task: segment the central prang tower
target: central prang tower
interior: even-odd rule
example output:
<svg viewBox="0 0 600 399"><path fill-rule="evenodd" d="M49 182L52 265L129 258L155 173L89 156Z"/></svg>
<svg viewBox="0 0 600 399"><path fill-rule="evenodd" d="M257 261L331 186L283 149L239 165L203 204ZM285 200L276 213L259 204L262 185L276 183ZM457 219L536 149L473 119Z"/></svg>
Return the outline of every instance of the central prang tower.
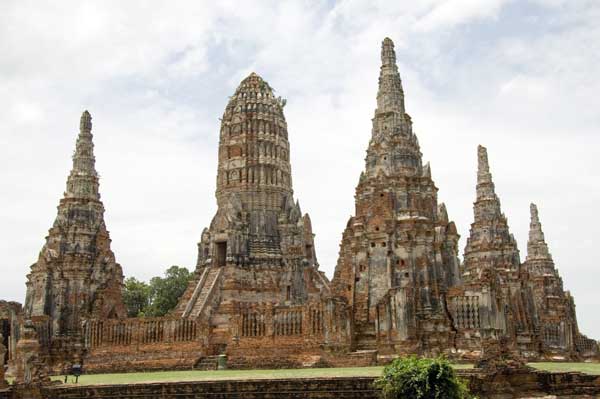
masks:
<svg viewBox="0 0 600 399"><path fill-rule="evenodd" d="M260 307L263 316L265 306L292 306L318 300L323 290L328 291L328 281L318 269L311 224L308 214L302 215L299 204L293 197L287 126L283 111L285 100L275 97L269 84L256 74L252 73L242 81L227 105L221 123L216 196L218 209L208 229L204 229L198 248L196 275L174 313L179 316L204 321L209 325L211 344L220 351L233 337L242 334L237 330L235 318L247 309ZM264 321L252 319L252 334L264 334Z"/></svg>
<svg viewBox="0 0 600 399"><path fill-rule="evenodd" d="M246 224L242 229L240 224L232 229L226 241L223 237L216 240L214 251L201 243L198 261L198 265L213 261L223 266L228 261L244 266L269 264L282 265L285 249L281 246L296 245L290 242L282 243L282 235L278 229L279 222L298 222L301 217L299 205L293 201L293 196L287 127L283 111L285 100L275 97L269 85L253 72L243 80L228 104L222 119L216 193L218 210L211 226L212 231L218 230L224 232L230 222ZM297 255L306 254L307 259L314 260L311 236Z"/></svg>

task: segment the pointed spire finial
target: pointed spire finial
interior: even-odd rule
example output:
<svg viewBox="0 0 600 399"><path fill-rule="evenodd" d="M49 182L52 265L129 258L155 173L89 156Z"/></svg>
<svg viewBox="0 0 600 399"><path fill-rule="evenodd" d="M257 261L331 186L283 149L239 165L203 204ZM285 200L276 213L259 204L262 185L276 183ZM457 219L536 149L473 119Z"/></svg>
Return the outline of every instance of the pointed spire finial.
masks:
<svg viewBox="0 0 600 399"><path fill-rule="evenodd" d="M530 211L531 221L532 225L534 223L539 224L539 217L537 205L533 203L531 203L530 206Z"/></svg>
<svg viewBox="0 0 600 399"><path fill-rule="evenodd" d="M386 37L383 41L381 47L381 60L382 64L380 68L379 85L377 99L377 112L383 113L394 112L401 114L405 114L404 101L404 95L400 75L396 63L396 55L394 49L394 44L391 39Z"/></svg>
<svg viewBox="0 0 600 399"><path fill-rule="evenodd" d="M396 66L396 56L394 48L394 44L392 40L388 37L387 37L382 41L381 60L383 66Z"/></svg>
<svg viewBox="0 0 600 399"><path fill-rule="evenodd" d="M85 110L82 114L81 118L80 119L80 131L85 132L90 132L92 128L92 119L91 114L87 111L89 110Z"/></svg>
<svg viewBox="0 0 600 399"><path fill-rule="evenodd" d="M488 158L487 149L481 145L478 145L478 184L487 182L491 182L491 174L489 170L489 163Z"/></svg>
<svg viewBox="0 0 600 399"><path fill-rule="evenodd" d="M443 202L438 205L438 218L440 222L444 223L448 223L449 221L449 219L446 205Z"/></svg>
<svg viewBox="0 0 600 399"><path fill-rule="evenodd" d="M431 178L432 174L431 173L431 167L430 162L427 162L423 167L423 177Z"/></svg>
<svg viewBox="0 0 600 399"><path fill-rule="evenodd" d="M536 258L551 258L545 239L541 224L539 218L538 209L535 203L530 203L530 218L531 216L529 234L527 259Z"/></svg>
<svg viewBox="0 0 600 399"><path fill-rule="evenodd" d="M483 207L487 210L483 213L489 213L490 218L492 215L503 216L500 207L500 202L495 192L495 187L493 182L488 159L488 155L486 147L479 145L478 148L478 167L477 172L476 201L478 202L484 200L490 200L494 203L492 207Z"/></svg>
<svg viewBox="0 0 600 399"><path fill-rule="evenodd" d="M95 167L95 159L93 149L93 135L91 134L92 124L92 117L86 109L82 114L80 120L80 132L77 138L75 149L73 156L73 166L67 181L67 189L65 193L65 197L71 197L93 199L99 200L98 185L98 176Z"/></svg>

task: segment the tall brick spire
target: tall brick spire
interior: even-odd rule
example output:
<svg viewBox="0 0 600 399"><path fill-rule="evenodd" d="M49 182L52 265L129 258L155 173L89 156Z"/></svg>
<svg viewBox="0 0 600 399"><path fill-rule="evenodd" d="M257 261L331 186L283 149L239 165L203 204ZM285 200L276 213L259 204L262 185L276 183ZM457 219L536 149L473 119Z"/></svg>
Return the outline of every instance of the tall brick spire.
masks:
<svg viewBox="0 0 600 399"><path fill-rule="evenodd" d="M530 205L530 213L531 219L530 223L529 238L527 246L527 255L526 260L530 260L536 258L552 259L551 255L547 246L539 219L538 210L536 204L532 203Z"/></svg>
<svg viewBox="0 0 600 399"><path fill-rule="evenodd" d="M352 306L354 329L357 333L356 341L358 349L373 349L377 328L385 328L397 345L412 345L418 341L424 353L434 348L448 347L444 340L450 340L451 330L446 311L445 294L458 280L457 242L459 238L454 223L449 220L445 206L438 207L437 189L433 181L429 164L423 166L418 140L412 129L412 121L405 109L403 88L397 66L393 42L385 37L381 47L381 63L378 86L377 105L372 122L371 138L367 151L365 172L361 173L355 196L355 216L351 217L343 234L338 261L334 276L334 290L336 294L345 297ZM383 321L382 306L387 306L387 315L396 314L401 318ZM428 324L417 334L417 326Z"/></svg>
<svg viewBox="0 0 600 399"><path fill-rule="evenodd" d="M573 300L569 293L564 290L562 279L555 265L545 240L540 221L536 204L530 203L530 210L531 218L526 260L523 264L523 268L528 274L527 285L532 293L536 319L539 327L539 336L544 352L557 354L562 357L566 353L577 350L577 343L584 341L585 337L580 335Z"/></svg>
<svg viewBox="0 0 600 399"><path fill-rule="evenodd" d="M100 200L98 175L96 171L91 130L92 126L90 113L86 110L80 118L80 129L73 158L73 167L68 177L64 196L60 201L56 218L37 260L31 267L31 272L28 276L26 299L24 309L26 317L48 316L51 322L50 333L54 336L68 336L79 333L82 317L121 317L125 315L125 310L122 300L121 291L123 276L121 267L116 261L110 246L111 241L104 220L104 206Z"/></svg>
<svg viewBox="0 0 600 399"><path fill-rule="evenodd" d="M465 250L465 270L473 272L470 278L477 278L482 268L489 267L504 268L514 270L519 268L520 260L516 242L509 229L506 217L502 212L499 198L496 194L488 159L487 149L479 144L477 151L478 161L476 200L474 204L474 221L471 227L470 233ZM502 250L503 256L499 257L493 256L494 248ZM482 257L487 261L481 262Z"/></svg>
<svg viewBox="0 0 600 399"><path fill-rule="evenodd" d="M477 174L476 199L474 203L474 218L465 249L462 278L465 292L476 292L479 309L481 337L505 336L514 341L535 342L535 329L533 325L533 302L530 291L524 285L522 276L519 252L516 241L510 232L507 220L501 210L500 201L495 192L486 148L480 145L477 150L478 169ZM472 344L480 339L467 332L464 337Z"/></svg>
<svg viewBox="0 0 600 399"><path fill-rule="evenodd" d="M80 131L76 143L76 148L73 157L73 166L67 181L67 185L65 197L72 198L83 198L96 200L100 200L99 189L99 181L95 166L93 136L91 132L92 126L92 117L87 110L82 113L80 120Z"/></svg>
<svg viewBox="0 0 600 399"><path fill-rule="evenodd" d="M556 284L560 285L560 290L554 289L558 294L562 295L562 280L559 275L551 255L543 233L536 204L530 203L530 226L526 260L523 265L526 270L533 276L542 276L546 278L553 276L561 280ZM548 280L543 283L545 284L552 282Z"/></svg>

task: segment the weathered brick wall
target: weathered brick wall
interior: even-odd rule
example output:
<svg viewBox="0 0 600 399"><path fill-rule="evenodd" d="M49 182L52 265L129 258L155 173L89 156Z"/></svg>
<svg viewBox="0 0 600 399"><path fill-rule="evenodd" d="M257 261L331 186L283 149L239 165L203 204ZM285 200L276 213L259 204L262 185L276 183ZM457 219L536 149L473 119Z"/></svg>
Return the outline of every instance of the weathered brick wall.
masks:
<svg viewBox="0 0 600 399"><path fill-rule="evenodd" d="M43 389L43 397L50 399L73 399L86 398L90 399L111 398L155 398L160 399L209 397L214 399L227 398L318 398L322 399L337 398L354 398L373 399L378 397L378 393L373 387L374 377L345 377L343 378L317 378L234 381L182 382L92 386L56 386ZM600 377L576 373L558 373L515 371L504 374L494 374L484 375L472 370L461 370L458 375L467 380L473 394L481 398L522 398L549 395L559 398L587 398L600 396ZM0 399L10 397L4 394L0 390Z"/></svg>
<svg viewBox="0 0 600 399"><path fill-rule="evenodd" d="M513 370L503 374L482 374L474 370L462 370L458 373L468 381L471 392L482 398L522 398L535 397L543 395L553 395L559 398L583 398L600 397L600 377L575 372L569 373L529 372L525 370Z"/></svg>
<svg viewBox="0 0 600 399"><path fill-rule="evenodd" d="M204 341L206 333L200 323L190 320L166 318L135 318L120 320L85 320L83 331L83 341L86 352L83 360L85 371L97 373L110 372L120 372L137 370L180 369L190 369L205 353L205 345Z"/></svg>
<svg viewBox="0 0 600 399"><path fill-rule="evenodd" d="M86 355L83 362L85 371L91 373L104 373L158 370L191 369L205 354L200 346L195 343L157 343L156 344L122 347L107 348L100 350L94 350Z"/></svg>
<svg viewBox="0 0 600 399"><path fill-rule="evenodd" d="M378 397L377 392L372 386L373 378L320 378L316 379L249 380L244 381L194 382L178 383L162 383L131 385L118 385L91 387L61 387L51 388L46 391L49 399L108 398L155 398L168 399L175 398L179 399L186 398L209 397L214 399L227 398L314 398L327 399L331 398L364 399L374 399Z"/></svg>

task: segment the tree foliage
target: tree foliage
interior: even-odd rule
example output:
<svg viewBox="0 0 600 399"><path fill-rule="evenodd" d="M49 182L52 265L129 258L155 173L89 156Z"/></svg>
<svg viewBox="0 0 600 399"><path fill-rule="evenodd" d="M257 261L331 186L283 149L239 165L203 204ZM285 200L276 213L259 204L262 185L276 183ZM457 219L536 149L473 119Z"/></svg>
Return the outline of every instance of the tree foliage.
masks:
<svg viewBox="0 0 600 399"><path fill-rule="evenodd" d="M165 277L153 277L150 281L150 288L151 302L146 315L156 317L163 316L176 307L179 299L183 294L187 287L192 274L186 268L175 266L171 266L165 273Z"/></svg>
<svg viewBox="0 0 600 399"><path fill-rule="evenodd" d="M456 375L449 362L443 358L428 359L411 356L409 357L396 359L389 365L384 368L382 376L375 381L375 386L381 390L384 399L398 399L402 398L421 399L467 399L471 397L466 386Z"/></svg>
<svg viewBox="0 0 600 399"><path fill-rule="evenodd" d="M165 272L164 277L154 277L147 283L139 281L132 277L128 278L125 282L123 297L128 313L129 317L159 317L165 315L175 308L180 298L186 289L192 275L186 268L177 266L172 266Z"/></svg>
<svg viewBox="0 0 600 399"><path fill-rule="evenodd" d="M128 277L124 283L123 300L127 310L128 317L136 317L145 311L150 302L150 289L147 283L138 280L134 277Z"/></svg>

